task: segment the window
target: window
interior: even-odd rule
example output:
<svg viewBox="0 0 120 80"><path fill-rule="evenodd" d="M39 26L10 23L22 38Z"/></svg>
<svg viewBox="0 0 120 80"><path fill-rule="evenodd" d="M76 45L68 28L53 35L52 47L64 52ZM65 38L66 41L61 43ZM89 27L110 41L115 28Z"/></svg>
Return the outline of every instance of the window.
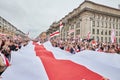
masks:
<svg viewBox="0 0 120 80"><path fill-rule="evenodd" d="M111 42L111 37L109 37L109 42Z"/></svg>
<svg viewBox="0 0 120 80"><path fill-rule="evenodd" d="M114 22L113 24L113 28L115 28Z"/></svg>
<svg viewBox="0 0 120 80"><path fill-rule="evenodd" d="M116 24L116 29L118 29L118 24Z"/></svg>
<svg viewBox="0 0 120 80"><path fill-rule="evenodd" d="M104 18L104 16L102 16L102 21Z"/></svg>
<svg viewBox="0 0 120 80"><path fill-rule="evenodd" d="M116 36L118 36L118 31L116 31Z"/></svg>
<svg viewBox="0 0 120 80"><path fill-rule="evenodd" d="M95 14L93 16L95 19Z"/></svg>
<svg viewBox="0 0 120 80"><path fill-rule="evenodd" d="M92 25L93 25L94 28L95 24L95 22L94 20Z"/></svg>
<svg viewBox="0 0 120 80"><path fill-rule="evenodd" d="M107 21L105 26L106 26L107 29Z"/></svg>
<svg viewBox="0 0 120 80"><path fill-rule="evenodd" d="M102 22L102 28L103 26L103 20Z"/></svg>
<svg viewBox="0 0 120 80"><path fill-rule="evenodd" d="M105 35L107 35L107 29L105 32Z"/></svg>
<svg viewBox="0 0 120 80"><path fill-rule="evenodd" d="M101 37L101 42L103 42L103 37Z"/></svg>
<svg viewBox="0 0 120 80"><path fill-rule="evenodd" d="M74 33L75 32L71 33L71 37L74 37Z"/></svg>
<svg viewBox="0 0 120 80"><path fill-rule="evenodd" d="M99 27L99 21L97 21L97 27Z"/></svg>
<svg viewBox="0 0 120 80"><path fill-rule="evenodd" d="M111 28L111 23L109 23L109 28Z"/></svg>
<svg viewBox="0 0 120 80"><path fill-rule="evenodd" d="M110 20L111 22L111 18L110 16Z"/></svg>
<svg viewBox="0 0 120 80"><path fill-rule="evenodd" d="M80 23L79 21L76 25L76 28L80 28Z"/></svg>
<svg viewBox="0 0 120 80"><path fill-rule="evenodd" d="M117 17L116 22L118 22L118 18Z"/></svg>
<svg viewBox="0 0 120 80"><path fill-rule="evenodd" d="M76 35L79 35L80 33L80 29L76 30Z"/></svg>
<svg viewBox="0 0 120 80"><path fill-rule="evenodd" d="M118 38L116 38L116 43L118 40Z"/></svg>
<svg viewBox="0 0 120 80"><path fill-rule="evenodd" d="M99 41L99 37L97 35L97 41Z"/></svg>
<svg viewBox="0 0 120 80"><path fill-rule="evenodd" d="M93 29L92 32L92 34L95 34L95 29Z"/></svg>
<svg viewBox="0 0 120 80"><path fill-rule="evenodd" d="M98 15L98 19L100 19L100 15Z"/></svg>
<svg viewBox="0 0 120 80"><path fill-rule="evenodd" d="M70 27L72 28L70 29L74 29L74 25Z"/></svg>
<svg viewBox="0 0 120 80"><path fill-rule="evenodd" d="M106 15L106 20L107 22L108 18Z"/></svg>
<svg viewBox="0 0 120 80"><path fill-rule="evenodd" d="M97 34L99 34L99 29L97 29Z"/></svg>
<svg viewBox="0 0 120 80"><path fill-rule="evenodd" d="M107 37L105 37L105 42L107 42Z"/></svg>
<svg viewBox="0 0 120 80"><path fill-rule="evenodd" d="M95 36L93 36L93 39L95 39Z"/></svg>
<svg viewBox="0 0 120 80"><path fill-rule="evenodd" d="M101 35L103 35L103 29L101 32Z"/></svg>
<svg viewBox="0 0 120 80"><path fill-rule="evenodd" d="M111 35L111 31L109 29L109 35Z"/></svg>
<svg viewBox="0 0 120 80"><path fill-rule="evenodd" d="M113 23L115 20L115 18L113 18Z"/></svg>

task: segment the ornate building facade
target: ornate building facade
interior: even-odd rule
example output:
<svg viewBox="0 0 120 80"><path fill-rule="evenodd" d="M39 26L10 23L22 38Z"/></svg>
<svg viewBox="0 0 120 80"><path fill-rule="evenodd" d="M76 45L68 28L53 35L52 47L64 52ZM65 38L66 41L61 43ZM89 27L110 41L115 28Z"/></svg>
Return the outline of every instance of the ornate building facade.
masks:
<svg viewBox="0 0 120 80"><path fill-rule="evenodd" d="M19 35L24 36L25 34L21 31L19 30L14 26L6 20L0 16L0 33L5 34L10 36Z"/></svg>
<svg viewBox="0 0 120 80"><path fill-rule="evenodd" d="M79 37L83 39L87 37L88 32L90 32L91 36L91 38L95 38L93 39L105 42L110 42L111 40L111 30L113 29L115 30L116 38L117 42L120 42L120 9L118 9L114 8L99 4L95 3L94 2L85 0L79 7L75 9L67 15L64 17L59 21L58 22L54 22L47 31L48 35L49 34L54 31L60 28L59 27L59 26L60 21L61 21L62 21L64 26L61 31L61 34L60 35L62 39L66 39L68 35L69 36L75 38ZM72 31L71 33L69 32Z"/></svg>

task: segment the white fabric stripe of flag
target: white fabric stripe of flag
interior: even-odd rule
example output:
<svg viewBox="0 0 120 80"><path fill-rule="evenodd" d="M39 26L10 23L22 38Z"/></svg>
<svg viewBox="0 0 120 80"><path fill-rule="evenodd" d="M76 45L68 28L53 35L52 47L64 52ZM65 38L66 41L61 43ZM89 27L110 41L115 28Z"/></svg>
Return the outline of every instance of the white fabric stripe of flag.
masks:
<svg viewBox="0 0 120 80"><path fill-rule="evenodd" d="M34 49L33 49L34 47L31 42L28 46L17 52L13 52L12 55L12 59L11 64L13 64L9 67L7 69L1 76L2 76L2 80L49 80L43 65L40 59L41 58L36 57Z"/></svg>
<svg viewBox="0 0 120 80"><path fill-rule="evenodd" d="M52 51L52 52L56 59L69 60L70 60L78 64L81 64L85 66L89 69L93 71L98 73L99 74L100 74L105 77L109 78L111 80L119 80L120 78L119 74L120 72L120 61L119 63L120 59L120 55L117 54L103 53L92 51L86 51L80 52L76 54L74 54L74 55L67 52L63 50L58 49L60 48L55 48L51 46L50 42L48 42L44 44L45 48L50 51Z"/></svg>

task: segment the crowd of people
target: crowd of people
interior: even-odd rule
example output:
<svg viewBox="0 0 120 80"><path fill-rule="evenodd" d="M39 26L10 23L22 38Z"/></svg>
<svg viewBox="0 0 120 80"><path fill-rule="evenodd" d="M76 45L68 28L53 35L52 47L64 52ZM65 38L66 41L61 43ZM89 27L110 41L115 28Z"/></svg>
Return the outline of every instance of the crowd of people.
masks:
<svg viewBox="0 0 120 80"><path fill-rule="evenodd" d="M28 39L24 39L21 37L18 38L17 36L17 38L10 36L5 35L7 36L1 36L0 34L0 75L5 71L7 67L11 65L10 63L11 59L11 55L12 51L18 51L18 50L22 48L20 47L26 46L28 43Z"/></svg>
<svg viewBox="0 0 120 80"><path fill-rule="evenodd" d="M68 40L64 41L66 40L62 40L55 38L57 39L52 39L50 40L52 44L54 47L58 47L63 50L67 51L73 54L77 53L84 50L89 50L101 52L110 53L116 53L120 54L120 44L116 43L112 43L108 42L109 43L100 42L93 40L85 40L87 39L81 40Z"/></svg>
<svg viewBox="0 0 120 80"><path fill-rule="evenodd" d="M111 43L109 42L107 43L95 41L94 39L92 40L72 40L74 39L61 40L57 38L54 38L50 39L50 41L53 47L59 47L61 49L71 53L71 54L75 54L81 51L86 50L90 50L99 52L112 53L116 53L120 54L120 44L116 43ZM11 57L12 51L17 51L28 44L29 40L28 39L18 38L17 39L13 37L7 36L0 36L0 75L5 71L7 67L11 65L9 62L11 61ZM46 39L42 42L46 42L48 40Z"/></svg>

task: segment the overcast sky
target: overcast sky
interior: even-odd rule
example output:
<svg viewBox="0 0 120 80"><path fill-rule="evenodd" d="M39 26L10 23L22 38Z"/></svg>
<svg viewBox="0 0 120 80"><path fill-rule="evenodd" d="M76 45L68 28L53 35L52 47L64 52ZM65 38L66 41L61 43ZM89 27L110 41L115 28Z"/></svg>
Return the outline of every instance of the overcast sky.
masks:
<svg viewBox="0 0 120 80"><path fill-rule="evenodd" d="M56 21L60 20L62 18L70 12L75 8L76 8L85 0L0 0L0 16L2 16L4 18L16 27L25 33L29 32L31 37L35 37L34 38L39 34L44 31L46 31L53 22ZM113 7L118 8L118 4L120 4L120 0L91 0L91 1L101 4Z"/></svg>

